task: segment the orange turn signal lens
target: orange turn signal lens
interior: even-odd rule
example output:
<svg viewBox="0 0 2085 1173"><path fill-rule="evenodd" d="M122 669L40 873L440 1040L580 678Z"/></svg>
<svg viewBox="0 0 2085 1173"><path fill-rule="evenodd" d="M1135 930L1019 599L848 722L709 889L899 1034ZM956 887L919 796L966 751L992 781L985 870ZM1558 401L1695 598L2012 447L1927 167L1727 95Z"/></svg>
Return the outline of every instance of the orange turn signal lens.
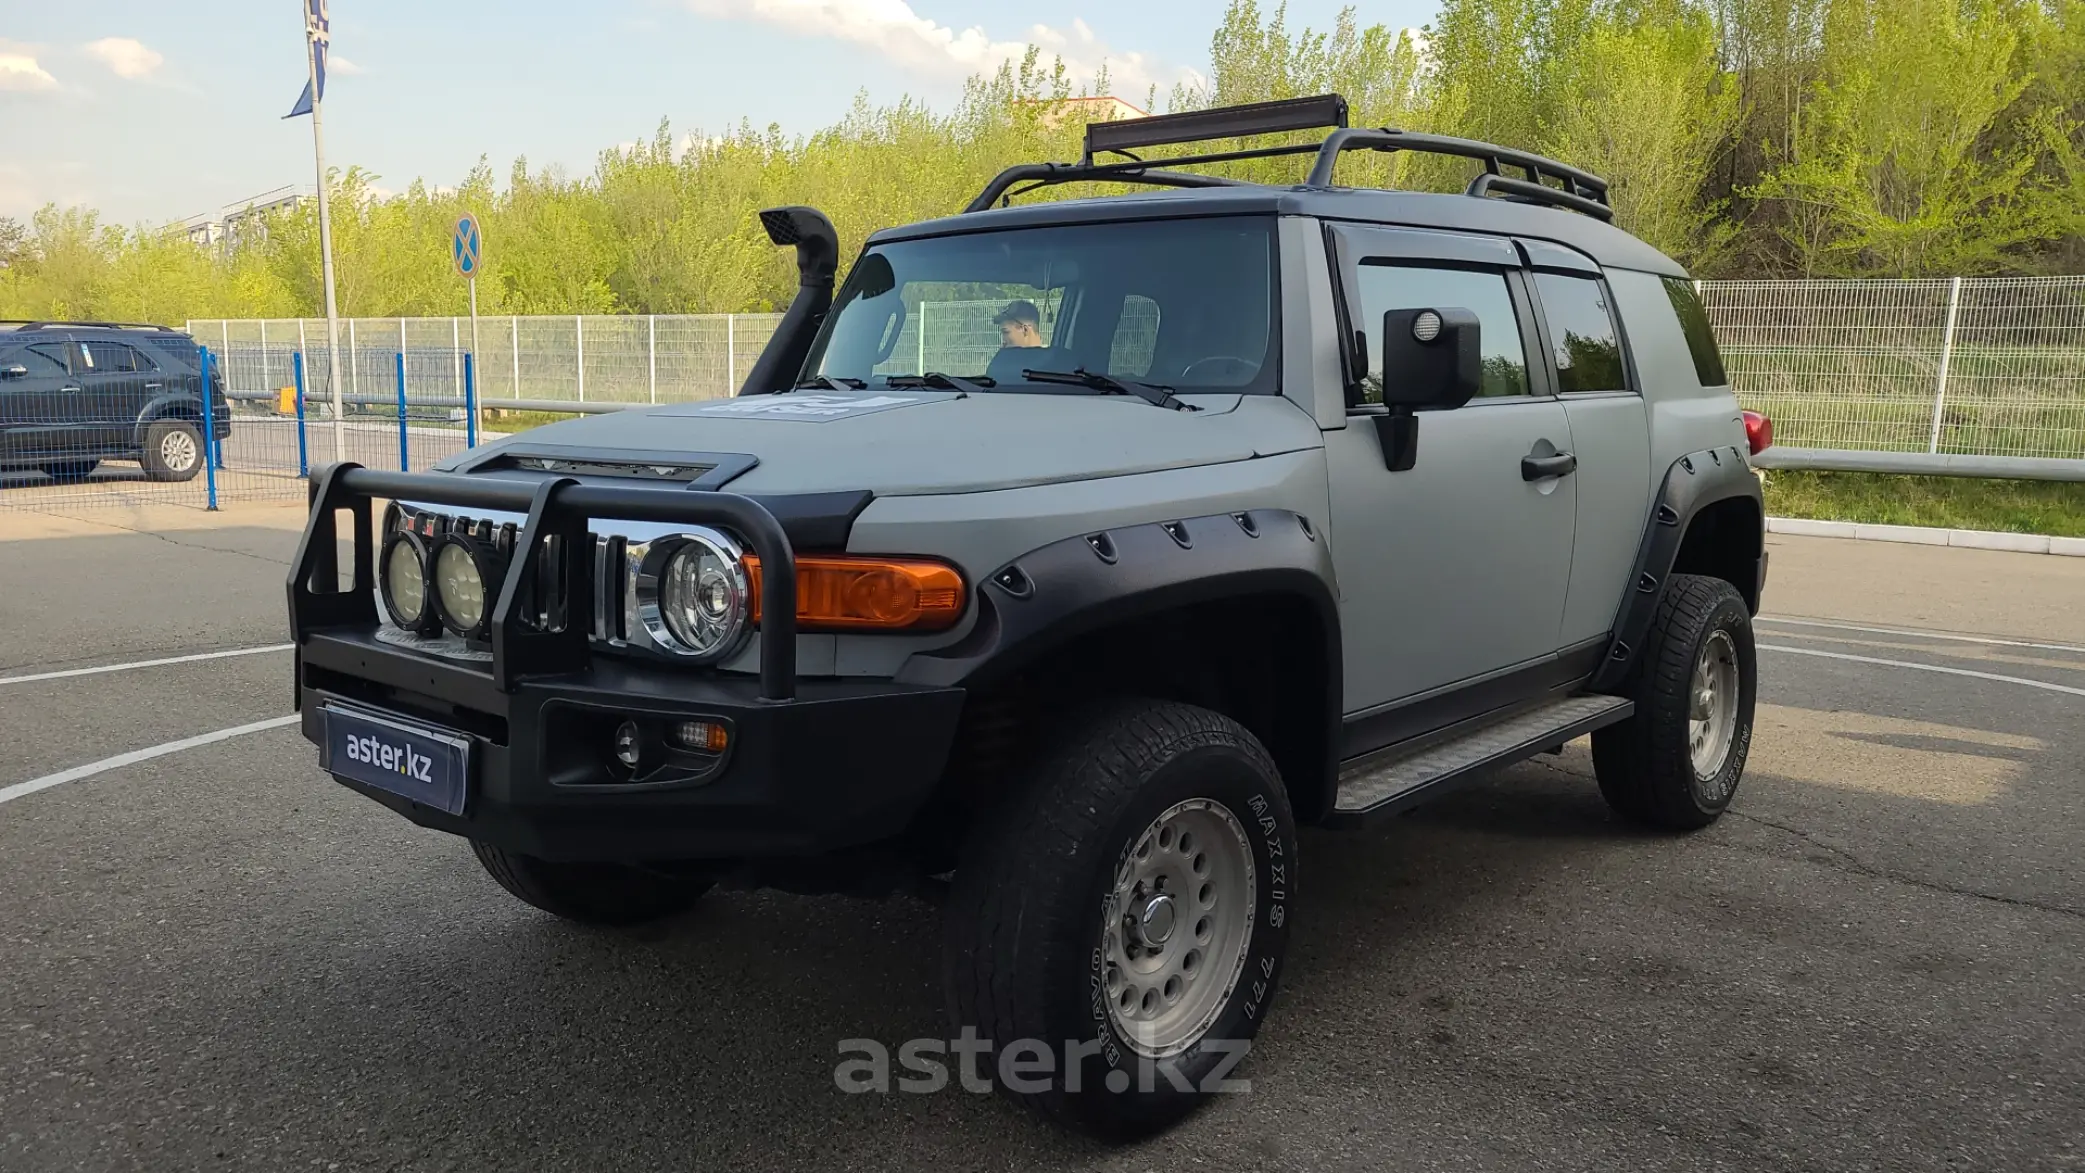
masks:
<svg viewBox="0 0 2085 1173"><path fill-rule="evenodd" d="M797 622L802 629L942 631L957 622L964 607L964 582L959 572L943 563L921 559L813 555L797 557ZM750 554L744 559L752 600L752 621L759 622L762 572L759 560Z"/></svg>

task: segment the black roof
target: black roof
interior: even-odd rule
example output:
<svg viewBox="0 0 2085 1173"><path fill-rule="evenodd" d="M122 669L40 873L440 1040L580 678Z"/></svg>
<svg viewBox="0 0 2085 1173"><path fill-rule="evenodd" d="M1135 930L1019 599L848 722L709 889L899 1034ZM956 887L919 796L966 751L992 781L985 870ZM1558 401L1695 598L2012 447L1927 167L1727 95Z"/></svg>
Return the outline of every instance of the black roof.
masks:
<svg viewBox="0 0 2085 1173"><path fill-rule="evenodd" d="M1601 265L1685 278L1685 268L1650 245L1602 220L1553 207L1461 195L1389 190L1241 184L1206 188L1153 188L1124 194L1026 204L969 212L883 230L869 237L869 244L994 230L1064 224L1250 214L1309 216L1329 220L1517 236L1548 241L1581 251Z"/></svg>

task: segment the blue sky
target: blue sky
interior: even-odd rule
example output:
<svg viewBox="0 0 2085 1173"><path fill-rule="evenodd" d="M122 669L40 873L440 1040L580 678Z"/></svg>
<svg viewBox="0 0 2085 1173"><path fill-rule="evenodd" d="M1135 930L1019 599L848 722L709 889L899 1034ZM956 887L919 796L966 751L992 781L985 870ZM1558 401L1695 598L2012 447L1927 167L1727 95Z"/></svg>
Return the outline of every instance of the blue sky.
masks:
<svg viewBox="0 0 2085 1173"><path fill-rule="evenodd" d="M602 148L649 136L663 115L681 132L751 121L807 132L835 119L862 89L879 102L910 93L942 108L954 103L964 77L1035 40L1084 72L1107 59L1120 97L1140 102L1151 81L1163 92L1189 71L1206 69L1208 40L1223 0L1058 0L1040 5L962 3L957 0L598 0L588 5L532 0L471 4L424 0L332 0L334 67L325 110L329 164L369 167L394 191L416 178L453 184L484 154L502 178L515 156L584 173ZM24 218L46 202L91 205L119 224L161 224L313 178L309 120L281 120L303 84L299 0L219 0L193 5L114 0L69 4L0 0L0 214ZM1373 0L1358 7L1363 23L1424 24L1434 0ZM1291 0L1290 27L1330 25L1341 0Z"/></svg>

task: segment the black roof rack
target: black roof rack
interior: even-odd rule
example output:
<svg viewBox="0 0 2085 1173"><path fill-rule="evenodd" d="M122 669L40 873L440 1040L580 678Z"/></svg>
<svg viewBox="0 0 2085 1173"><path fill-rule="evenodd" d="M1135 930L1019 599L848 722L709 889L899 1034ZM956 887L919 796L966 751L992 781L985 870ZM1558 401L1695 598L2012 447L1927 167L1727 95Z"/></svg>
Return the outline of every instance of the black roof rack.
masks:
<svg viewBox="0 0 2085 1173"><path fill-rule="evenodd" d="M1586 171L1540 155L1473 140L1398 130L1348 127L1348 107L1342 96L1330 94L1136 119L1088 123L1082 159L1076 164L1023 164L1001 171L965 209L980 212L1011 196L1062 183L1097 180L1175 187L1251 186L1247 180L1167 170L1179 166L1305 154L1316 155L1304 187L1330 188L1338 158L1349 150L1411 151L1460 157L1484 163L1485 170L1464 189L1467 196L1505 198L1569 209L1606 222L1614 218L1607 181ZM1332 131L1323 141L1146 160L1132 153L1140 148L1331 127ZM1099 162L1103 154L1125 155L1124 162ZM1507 169L1520 170L1521 176L1507 175Z"/></svg>
<svg viewBox="0 0 2085 1173"><path fill-rule="evenodd" d="M22 331L27 331L57 328L97 328L162 331L177 333L185 332L169 326L146 323L127 323L107 321L11 320L0 321L0 325L8 325Z"/></svg>

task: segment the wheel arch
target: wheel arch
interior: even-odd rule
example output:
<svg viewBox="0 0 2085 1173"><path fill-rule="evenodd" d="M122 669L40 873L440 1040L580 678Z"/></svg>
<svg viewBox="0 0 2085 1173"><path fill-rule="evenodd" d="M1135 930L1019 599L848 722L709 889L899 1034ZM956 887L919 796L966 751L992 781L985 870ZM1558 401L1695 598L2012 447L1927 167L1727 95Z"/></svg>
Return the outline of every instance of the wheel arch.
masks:
<svg viewBox="0 0 2085 1173"><path fill-rule="evenodd" d="M965 720L1033 730L1039 716L1102 693L1134 694L1198 704L1236 719L1261 739L1277 762L1299 820L1310 821L1331 805L1341 698L1341 637L1331 561L1322 536L1301 516L1284 510L1255 510L1122 527L1064 539L1015 558L985 578L976 592L977 619L967 637L950 647L912 657L898 675L899 681L962 686L972 693Z"/></svg>
<svg viewBox="0 0 2085 1173"><path fill-rule="evenodd" d="M1604 692L1620 685L1632 666L1673 573L1697 574L1729 580L1743 598L1749 611L1756 614L1761 603L1766 565L1763 492L1741 448L1733 445L1699 450L1678 458L1668 469L1650 513L1626 592L1617 614L1606 655L1590 686Z"/></svg>
<svg viewBox="0 0 2085 1173"><path fill-rule="evenodd" d="M140 449L145 445L148 431L153 424L166 419L176 419L200 425L202 418L200 399L191 395L166 395L150 401L141 409L134 429L133 444Z"/></svg>

